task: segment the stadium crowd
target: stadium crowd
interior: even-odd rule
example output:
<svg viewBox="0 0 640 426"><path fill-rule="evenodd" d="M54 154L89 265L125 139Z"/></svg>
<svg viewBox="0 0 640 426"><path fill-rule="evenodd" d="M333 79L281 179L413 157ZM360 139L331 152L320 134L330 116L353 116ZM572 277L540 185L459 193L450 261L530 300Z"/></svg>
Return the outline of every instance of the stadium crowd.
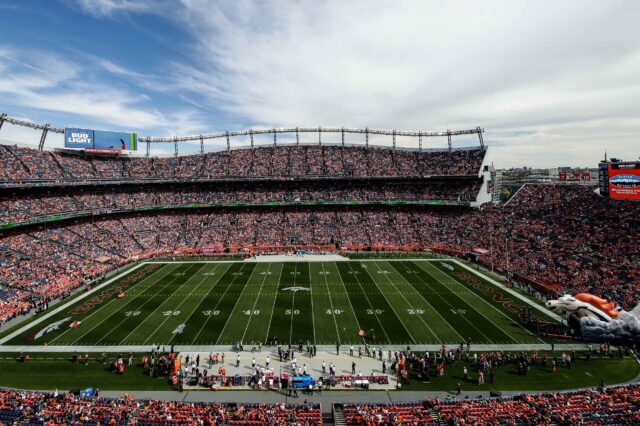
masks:
<svg viewBox="0 0 640 426"><path fill-rule="evenodd" d="M590 424L607 425L638 424L640 420L640 385L605 388L601 387L596 390L585 390L563 393L525 394L507 398L454 400L444 401L437 399L429 399L420 403L380 404L346 404L340 407L348 425L417 424L440 424L444 422L449 425L517 425Z"/></svg>
<svg viewBox="0 0 640 426"><path fill-rule="evenodd" d="M506 271L508 250L509 271L563 291L593 293L617 302L626 310L635 306L640 289L639 204L601 198L586 187L558 185L527 185L505 206L491 206L478 210L454 208L387 207L383 206L207 209L187 212L153 213L107 216L80 220L3 235L0 240L0 297L12 302L0 302L0 318L8 319L42 298L59 297L88 281L128 262L161 254L170 255L177 251L194 252L203 247L234 251L247 247L265 247L298 245L343 247L354 250L446 250L463 256L479 247L487 250L478 261Z"/></svg>
<svg viewBox="0 0 640 426"><path fill-rule="evenodd" d="M484 424L500 425L593 424L605 425L636 424L640 421L640 387L636 385L614 387L602 387L592 390L537 394L526 394L503 398L452 400L429 399L417 403L351 404L339 404L334 408L344 416L347 425L366 425L447 424L451 425ZM286 404L194 403L183 402L136 400L128 396L122 398L82 397L69 393L45 393L9 390L0 390L0 422L7 424L80 425L99 424L176 425L198 424L207 425L223 424L274 425L278 424L315 425L322 424L320 405L307 403L298 405Z"/></svg>
<svg viewBox="0 0 640 426"><path fill-rule="evenodd" d="M479 179L473 179L460 182L436 182L418 185L414 182L401 184L384 184L348 182L337 183L309 184L274 183L266 185L241 183L233 185L227 184L218 188L209 186L168 187L145 187L134 190L95 188L89 189L81 188L75 189L70 195L68 188L37 194L31 192L9 193L0 196L0 223L22 222L34 219L66 214L109 212L155 206L187 206L193 204L269 203L326 202L334 203L339 202L418 201L474 201L482 183Z"/></svg>
<svg viewBox="0 0 640 426"><path fill-rule="evenodd" d="M112 158L43 151L18 146L0 145L0 181L54 180L59 181L97 180L113 179L124 180L175 179L230 177L336 176L413 176L436 175L477 175L486 151L479 148L466 148L451 150L428 150L422 152L378 147L314 145L282 146L259 146L253 149L241 148L228 151L173 157L120 157Z"/></svg>
<svg viewBox="0 0 640 426"><path fill-rule="evenodd" d="M0 424L35 425L136 425L143 426L166 425L218 425L222 424L235 425L275 425L292 424L310 426L322 424L320 404L251 404L229 403L196 403L165 401L136 400L128 396L118 399L95 397L82 397L69 393L45 393L5 390L0 390Z"/></svg>

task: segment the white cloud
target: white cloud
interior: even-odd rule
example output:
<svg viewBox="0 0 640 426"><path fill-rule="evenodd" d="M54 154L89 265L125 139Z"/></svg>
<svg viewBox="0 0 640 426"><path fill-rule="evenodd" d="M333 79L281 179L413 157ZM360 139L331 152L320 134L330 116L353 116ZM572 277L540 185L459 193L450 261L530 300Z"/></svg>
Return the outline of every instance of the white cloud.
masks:
<svg viewBox="0 0 640 426"><path fill-rule="evenodd" d="M72 126L145 131L147 135L159 132L190 132L203 131L205 121L200 121L200 113L192 109L179 109L161 112L155 107L149 96L121 85L113 85L108 81L97 78L83 65L62 59L52 54L39 51L19 51L4 47L0 47L0 96L0 111L10 113L16 110L44 111L56 116L64 115L65 122L51 124L58 127ZM3 128L0 136L6 139L29 143L39 139L39 134L35 135L32 131L22 132L15 128L7 130ZM141 75L127 70L107 61L103 61L102 66L112 72L140 79ZM58 141L53 137L49 137L47 141Z"/></svg>
<svg viewBox="0 0 640 426"><path fill-rule="evenodd" d="M631 146L625 120L640 113L640 30L635 19L640 13L640 3L627 1L531 2L496 1L492 2L409 1L401 2L340 1L316 2L215 2L203 0L184 0L179 20L189 27L198 41L198 66L182 68L177 83L244 120L272 125L331 125L434 130L485 126L487 140L497 142L493 155L499 166L519 165L530 162L546 166L568 163L594 165L603 145L622 157L638 156L637 147ZM506 137L501 135L517 132L530 136Z"/></svg>
<svg viewBox="0 0 640 426"><path fill-rule="evenodd" d="M76 0L76 2L81 7L84 12L97 16L103 16L110 15L117 12L145 12L153 9L153 0Z"/></svg>
<svg viewBox="0 0 640 426"><path fill-rule="evenodd" d="M190 32L193 38L178 46L192 61L168 60L167 67L152 75L128 69L108 60L97 59L98 65L120 79L190 104L194 108L176 112L159 111L141 93L85 80L51 57L51 67L38 64L29 73L24 66L19 74L8 72L18 65L0 55L0 94L13 96L21 105L56 110L170 134L191 133L243 126L339 126L421 130L437 130L484 126L485 140L494 145L491 156L499 167L520 166L595 165L606 146L611 156L638 158L636 136L640 106L640 25L640 2L630 0L516 1L459 2L440 0L373 1L367 0L290 1L274 0L265 2L196 0L164 1L138 0L74 0L86 13L106 18L135 13L150 13L162 16ZM198 112L221 109L233 123L206 122ZM100 94L98 105L83 93L87 91ZM426 145L442 145L444 141L427 141Z"/></svg>

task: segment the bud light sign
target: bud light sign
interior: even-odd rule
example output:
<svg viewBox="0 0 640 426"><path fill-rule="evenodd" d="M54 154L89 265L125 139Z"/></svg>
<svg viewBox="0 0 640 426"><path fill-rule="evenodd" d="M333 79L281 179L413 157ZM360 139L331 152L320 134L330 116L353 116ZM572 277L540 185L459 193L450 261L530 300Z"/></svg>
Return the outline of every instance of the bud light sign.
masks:
<svg viewBox="0 0 640 426"><path fill-rule="evenodd" d="M135 151L137 148L137 133L118 132L72 128L65 128L65 148L76 148L103 151L122 151L126 150Z"/></svg>
<svg viewBox="0 0 640 426"><path fill-rule="evenodd" d="M94 148L94 131L88 129L66 128L65 131L65 148Z"/></svg>

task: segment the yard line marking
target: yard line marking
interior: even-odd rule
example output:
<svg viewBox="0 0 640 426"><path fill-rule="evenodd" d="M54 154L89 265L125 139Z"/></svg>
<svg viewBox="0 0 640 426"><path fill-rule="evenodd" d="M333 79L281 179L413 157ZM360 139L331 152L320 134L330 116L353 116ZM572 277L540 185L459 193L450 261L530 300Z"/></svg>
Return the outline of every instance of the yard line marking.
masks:
<svg viewBox="0 0 640 426"><path fill-rule="evenodd" d="M383 296L403 327L405 329L415 345L416 341L414 337L409 331L405 325L404 322L398 314L393 305L394 304L391 304L386 295L379 287L377 283L370 273L369 274L368 269L365 269L365 273L368 275L375 286ZM378 263L374 263L375 266Z"/></svg>
<svg viewBox="0 0 640 426"><path fill-rule="evenodd" d="M364 288L360 282L359 277L358 279L358 274L352 273L361 289L362 289L364 295L367 300L367 302L371 308L373 313L375 317L386 337L388 342L391 343L391 341L378 315L375 311L375 307L371 304L370 300L367 295L364 291ZM351 271L355 272L352 265L351 266L351 262L348 263L348 264Z"/></svg>
<svg viewBox="0 0 640 426"><path fill-rule="evenodd" d="M198 309L203 300L215 289L222 279L222 278L231 266L231 264L227 264L228 266L220 273L215 282L208 292L204 294L204 295L196 305L187 318L185 319L184 324L187 324L188 321ZM168 343L169 345L178 334L173 334Z"/></svg>
<svg viewBox="0 0 640 426"><path fill-rule="evenodd" d="M269 338L269 333L272 320L275 310L275 306L278 294L280 283L280 278L282 277L282 273L284 269L284 265L282 265L276 286L276 291L275 296L273 302L271 314L268 325L265 338L264 341L267 342Z"/></svg>
<svg viewBox="0 0 640 426"><path fill-rule="evenodd" d="M230 312L224 325L219 334L215 344L217 345L225 330L239 302L242 297L242 295L249 285L251 279L255 273L257 268L257 264L253 269L251 274L245 283L242 291L238 297L237 296L236 302ZM267 267L268 269L270 266L270 262ZM253 315L253 312L250 314Z"/></svg>
<svg viewBox="0 0 640 426"><path fill-rule="evenodd" d="M338 343L339 344L341 343L339 329L338 330L337 320L335 315L335 311L333 305L330 290L327 294L329 299L332 312L332 314L337 335ZM326 274L325 268L324 267L324 263L321 263L322 270L325 283L328 289ZM315 339L315 329L314 331L314 341ZM360 329L359 323L358 325L358 329ZM311 277L310 275L310 279L311 281ZM310 267L309 270L310 272Z"/></svg>
<svg viewBox="0 0 640 426"><path fill-rule="evenodd" d="M125 318L121 321L115 326L107 333L101 337L97 343L98 345L101 342L115 330L124 322L128 319L125 315ZM180 275L176 276L170 281L166 284L162 286L162 290L163 290L172 284L176 280L182 276ZM139 310L149 302L153 297L146 299L138 309ZM109 318L116 314L122 310L122 308L109 315ZM78 341L76 340L73 344L74 344ZM127 303L123 308L128 305Z"/></svg>
<svg viewBox="0 0 640 426"><path fill-rule="evenodd" d="M172 309L173 311L177 311L189 298L195 290L199 288L202 284L209 276L204 275L200 281L193 289L189 295L185 296L179 304ZM151 333L149 335L142 344L147 344L148 340L157 333L157 332L172 316L167 316L164 321L161 322L155 330ZM202 268L196 272L189 278L195 277ZM215 271L217 268L216 264L211 272ZM188 279L183 285L187 283L190 280ZM147 317L150 318L153 314L153 313ZM170 300L171 296L166 300ZM128 335L123 341L127 339ZM160 308L164 303L159 306ZM134 332L134 329L130 334ZM140 325L142 325L143 321Z"/></svg>
<svg viewBox="0 0 640 426"><path fill-rule="evenodd" d="M165 274L160 279L167 277L170 273L177 269L177 266L172 268L172 265L166 265L141 280L128 290L136 289L141 284L167 268L170 271ZM87 331L78 338L71 344L74 344L94 329L104 323L104 321L123 308L129 305L135 298L142 293L137 293L134 297L126 301L126 303L120 308L108 315L105 320L101 321L94 325ZM85 322L89 318L96 314L103 309L118 299L114 298L102 306L92 313L81 321ZM52 340L49 344L53 343L56 340L72 330L71 327L63 333ZM149 287L142 286L141 285L142 291Z"/></svg>
<svg viewBox="0 0 640 426"><path fill-rule="evenodd" d="M412 310L416 311L416 308L412 305L406 297L403 292L400 292L396 285L391 280L386 274L382 274L387 281L391 284L402 297ZM441 341L421 315L416 313L416 315L429 331L436 339L439 343L443 343ZM379 270L382 270L379 263L373 263ZM372 278L377 286L377 282ZM378 287L381 292L383 291ZM397 272L398 276L400 274Z"/></svg>
<svg viewBox="0 0 640 426"><path fill-rule="evenodd" d="M313 297L313 292L311 276L311 271L310 264L308 261L307 263L309 275L309 290L311 302L311 314L312 322L313 336L313 340L314 346L316 343L315 320L314 318ZM337 337L339 341L339 333ZM335 313L334 315L334 322L335 320Z"/></svg>
<svg viewBox="0 0 640 426"><path fill-rule="evenodd" d="M470 321L464 316L460 317L470 325L490 342L493 343L494 341L486 336L486 335ZM423 270L441 285L445 285L441 281L425 268L423 268L421 264L415 263ZM451 305L447 299L443 297L440 298L449 305L451 309L454 309L453 305ZM463 300L469 307L477 312L477 310ZM491 324L493 324L489 319L485 317L489 322ZM515 343L515 340L511 339L511 340ZM432 265L427 265L430 266Z"/></svg>
<svg viewBox="0 0 640 426"><path fill-rule="evenodd" d="M260 288L256 296L251 312L241 339L239 340L244 342L246 334L247 331L250 323L253 317L253 313L254 313L261 293L265 282L267 278L269 275L272 264L270 261L267 266L267 270L262 281Z"/></svg>
<svg viewBox="0 0 640 426"><path fill-rule="evenodd" d="M342 279L339 271L335 262L333 262L333 264L335 268L335 272L337 273L336 278L340 280L340 284L336 283L336 285L341 285L344 290L346 299L349 301L349 304L352 310L353 317L356 321L357 326L358 324L358 329L360 330L362 329L359 323L359 321L356 314L350 297L343 280ZM364 337L362 337L363 343L365 343L366 342ZM323 264L323 271L324 269L324 262ZM329 287L328 287L328 291L330 292ZM325 281L326 279L326 273L325 275ZM327 281L327 287L329 284Z"/></svg>
<svg viewBox="0 0 640 426"><path fill-rule="evenodd" d="M295 307L295 300L296 292L293 292L291 309L290 320L290 328L289 345L291 345L291 341L293 336L292 332L293 328L293 322L294 324L293 318ZM294 265L294 279L293 286L296 287L297 273L297 262L295 262Z"/></svg>
<svg viewBox="0 0 640 426"><path fill-rule="evenodd" d="M525 328L518 322L511 318L502 311L495 306L491 304L486 300L476 293L469 288L455 276L446 273L444 274L452 277L456 284L468 291L476 297L506 318L511 322L515 322L518 326L524 330L530 335L534 337L541 342L544 343L544 341L535 335ZM445 273L439 269L438 269L439 272ZM511 339L513 340L517 343L516 339Z"/></svg>
<svg viewBox="0 0 640 426"><path fill-rule="evenodd" d="M449 323L435 306L428 301L420 292L416 290L416 291L420 296L448 326L452 330L463 340L466 340L460 334L455 327ZM409 282L406 278L402 277L403 280L413 287L413 284ZM399 272L399 271L396 266L390 264L391 266ZM440 294L437 292L429 292L429 294Z"/></svg>
<svg viewBox="0 0 640 426"><path fill-rule="evenodd" d="M235 282L240 275L241 274L236 274L227 287L222 295L218 299L217 303L213 309L214 310L219 306L220 302L224 297L228 291ZM191 343L192 346L208 322L211 316L206 318L198 332ZM248 263L243 263L238 272L242 271L243 269ZM255 267L252 271L252 274L255 270Z"/></svg>

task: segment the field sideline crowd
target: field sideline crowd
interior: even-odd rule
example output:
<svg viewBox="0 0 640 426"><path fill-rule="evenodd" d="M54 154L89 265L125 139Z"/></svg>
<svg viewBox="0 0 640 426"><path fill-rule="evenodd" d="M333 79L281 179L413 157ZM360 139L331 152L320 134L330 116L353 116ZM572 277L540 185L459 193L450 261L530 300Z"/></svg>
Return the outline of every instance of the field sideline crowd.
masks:
<svg viewBox="0 0 640 426"><path fill-rule="evenodd" d="M605 425L637 424L640 420L640 387L635 385L620 387L602 388L563 393L527 394L506 398L454 401L444 401L437 399L428 399L420 403L394 404L344 404L342 409L348 425L436 425L443 421L448 425L566 425L574 424Z"/></svg>
<svg viewBox="0 0 640 426"><path fill-rule="evenodd" d="M342 413L348 425L435 425L444 423L451 425L483 424L500 425L593 424L606 425L637 424L640 420L640 387L636 385L557 393L545 393L492 399L445 401L435 398L429 398L421 402L388 404L337 404L336 409ZM229 403L196 403L136 400L128 396L118 399L95 397L81 397L68 393L44 393L8 390L0 390L0 422L5 424L78 425L215 425L222 424L241 425L317 425L322 424L320 404L251 404Z"/></svg>

